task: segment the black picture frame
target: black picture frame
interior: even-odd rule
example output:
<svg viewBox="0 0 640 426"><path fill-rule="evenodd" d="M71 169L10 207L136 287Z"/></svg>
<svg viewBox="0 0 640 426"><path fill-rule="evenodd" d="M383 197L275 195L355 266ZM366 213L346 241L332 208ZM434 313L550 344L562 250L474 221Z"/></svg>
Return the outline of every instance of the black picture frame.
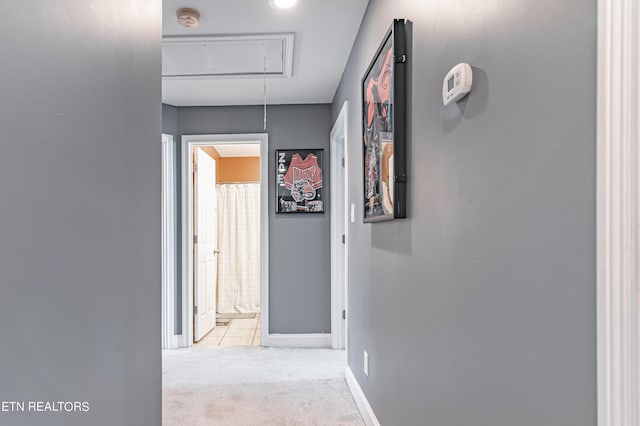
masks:
<svg viewBox="0 0 640 426"><path fill-rule="evenodd" d="M377 222L406 217L406 187L407 183L406 162L406 68L408 54L406 46L405 19L395 19L379 46L362 79L362 102L363 182L364 222Z"/></svg>
<svg viewBox="0 0 640 426"><path fill-rule="evenodd" d="M276 149L276 213L280 214L305 213L324 213L324 204L325 200L323 178L325 174L323 149Z"/></svg>

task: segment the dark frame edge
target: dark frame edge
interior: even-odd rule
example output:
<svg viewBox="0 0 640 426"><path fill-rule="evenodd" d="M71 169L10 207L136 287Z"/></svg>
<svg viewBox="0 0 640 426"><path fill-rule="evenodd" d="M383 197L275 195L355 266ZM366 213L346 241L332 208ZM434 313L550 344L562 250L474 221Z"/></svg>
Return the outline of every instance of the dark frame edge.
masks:
<svg viewBox="0 0 640 426"><path fill-rule="evenodd" d="M407 218L407 212L406 203L407 183L406 150L406 68L408 60L408 54L406 44L406 38L405 19L394 19L393 26L394 74L394 218Z"/></svg>
<svg viewBox="0 0 640 426"><path fill-rule="evenodd" d="M328 174L325 169L325 148L276 148L274 152L275 156L275 170L276 174L275 185L276 183L275 192L275 214L287 216L290 215L294 216L297 215L308 215L306 214L323 215L326 211L326 206L325 201L328 192L325 189L324 182L325 178ZM277 180L278 168L278 151L318 151L321 156L319 167L320 167L323 175L323 185L322 189L323 199L323 211L297 211L291 212L283 211L279 211Z"/></svg>

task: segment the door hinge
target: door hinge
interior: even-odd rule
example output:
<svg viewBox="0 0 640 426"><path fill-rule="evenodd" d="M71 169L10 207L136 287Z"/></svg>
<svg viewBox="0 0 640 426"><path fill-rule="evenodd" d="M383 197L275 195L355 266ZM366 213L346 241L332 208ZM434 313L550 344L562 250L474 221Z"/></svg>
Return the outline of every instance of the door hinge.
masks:
<svg viewBox="0 0 640 426"><path fill-rule="evenodd" d="M346 235L344 234L342 234L342 243L345 244L346 242Z"/></svg>
<svg viewBox="0 0 640 426"><path fill-rule="evenodd" d="M193 312L194 316L198 314L198 307L196 306L193 307Z"/></svg>
<svg viewBox="0 0 640 426"><path fill-rule="evenodd" d="M342 167L345 167L345 158L342 158Z"/></svg>
<svg viewBox="0 0 640 426"><path fill-rule="evenodd" d="M198 242L198 235L193 235L193 244L197 244Z"/></svg>
<svg viewBox="0 0 640 426"><path fill-rule="evenodd" d="M342 310L342 318L346 320L346 310Z"/></svg>
<svg viewBox="0 0 640 426"><path fill-rule="evenodd" d="M199 164L195 163L193 165L193 172L196 173L197 173L198 169L198 165Z"/></svg>

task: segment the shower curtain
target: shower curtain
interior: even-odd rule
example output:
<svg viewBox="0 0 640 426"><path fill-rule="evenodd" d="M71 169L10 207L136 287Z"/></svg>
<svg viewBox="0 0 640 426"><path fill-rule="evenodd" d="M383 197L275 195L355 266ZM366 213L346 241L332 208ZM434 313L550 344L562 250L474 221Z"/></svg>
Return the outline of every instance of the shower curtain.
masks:
<svg viewBox="0 0 640 426"><path fill-rule="evenodd" d="M218 260L218 303L217 312L222 313L244 313L259 312L260 306L260 184L249 184L221 184L217 186L218 194L218 245L220 250Z"/></svg>

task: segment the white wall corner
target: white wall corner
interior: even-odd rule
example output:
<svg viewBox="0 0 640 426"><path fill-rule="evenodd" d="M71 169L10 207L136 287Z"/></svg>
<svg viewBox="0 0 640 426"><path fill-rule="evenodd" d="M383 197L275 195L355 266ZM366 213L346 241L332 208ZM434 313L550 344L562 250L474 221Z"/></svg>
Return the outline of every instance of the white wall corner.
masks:
<svg viewBox="0 0 640 426"><path fill-rule="evenodd" d="M347 365L345 375L348 386L353 396L357 406L367 426L380 426L380 424L375 415L375 414L366 397L349 366Z"/></svg>

